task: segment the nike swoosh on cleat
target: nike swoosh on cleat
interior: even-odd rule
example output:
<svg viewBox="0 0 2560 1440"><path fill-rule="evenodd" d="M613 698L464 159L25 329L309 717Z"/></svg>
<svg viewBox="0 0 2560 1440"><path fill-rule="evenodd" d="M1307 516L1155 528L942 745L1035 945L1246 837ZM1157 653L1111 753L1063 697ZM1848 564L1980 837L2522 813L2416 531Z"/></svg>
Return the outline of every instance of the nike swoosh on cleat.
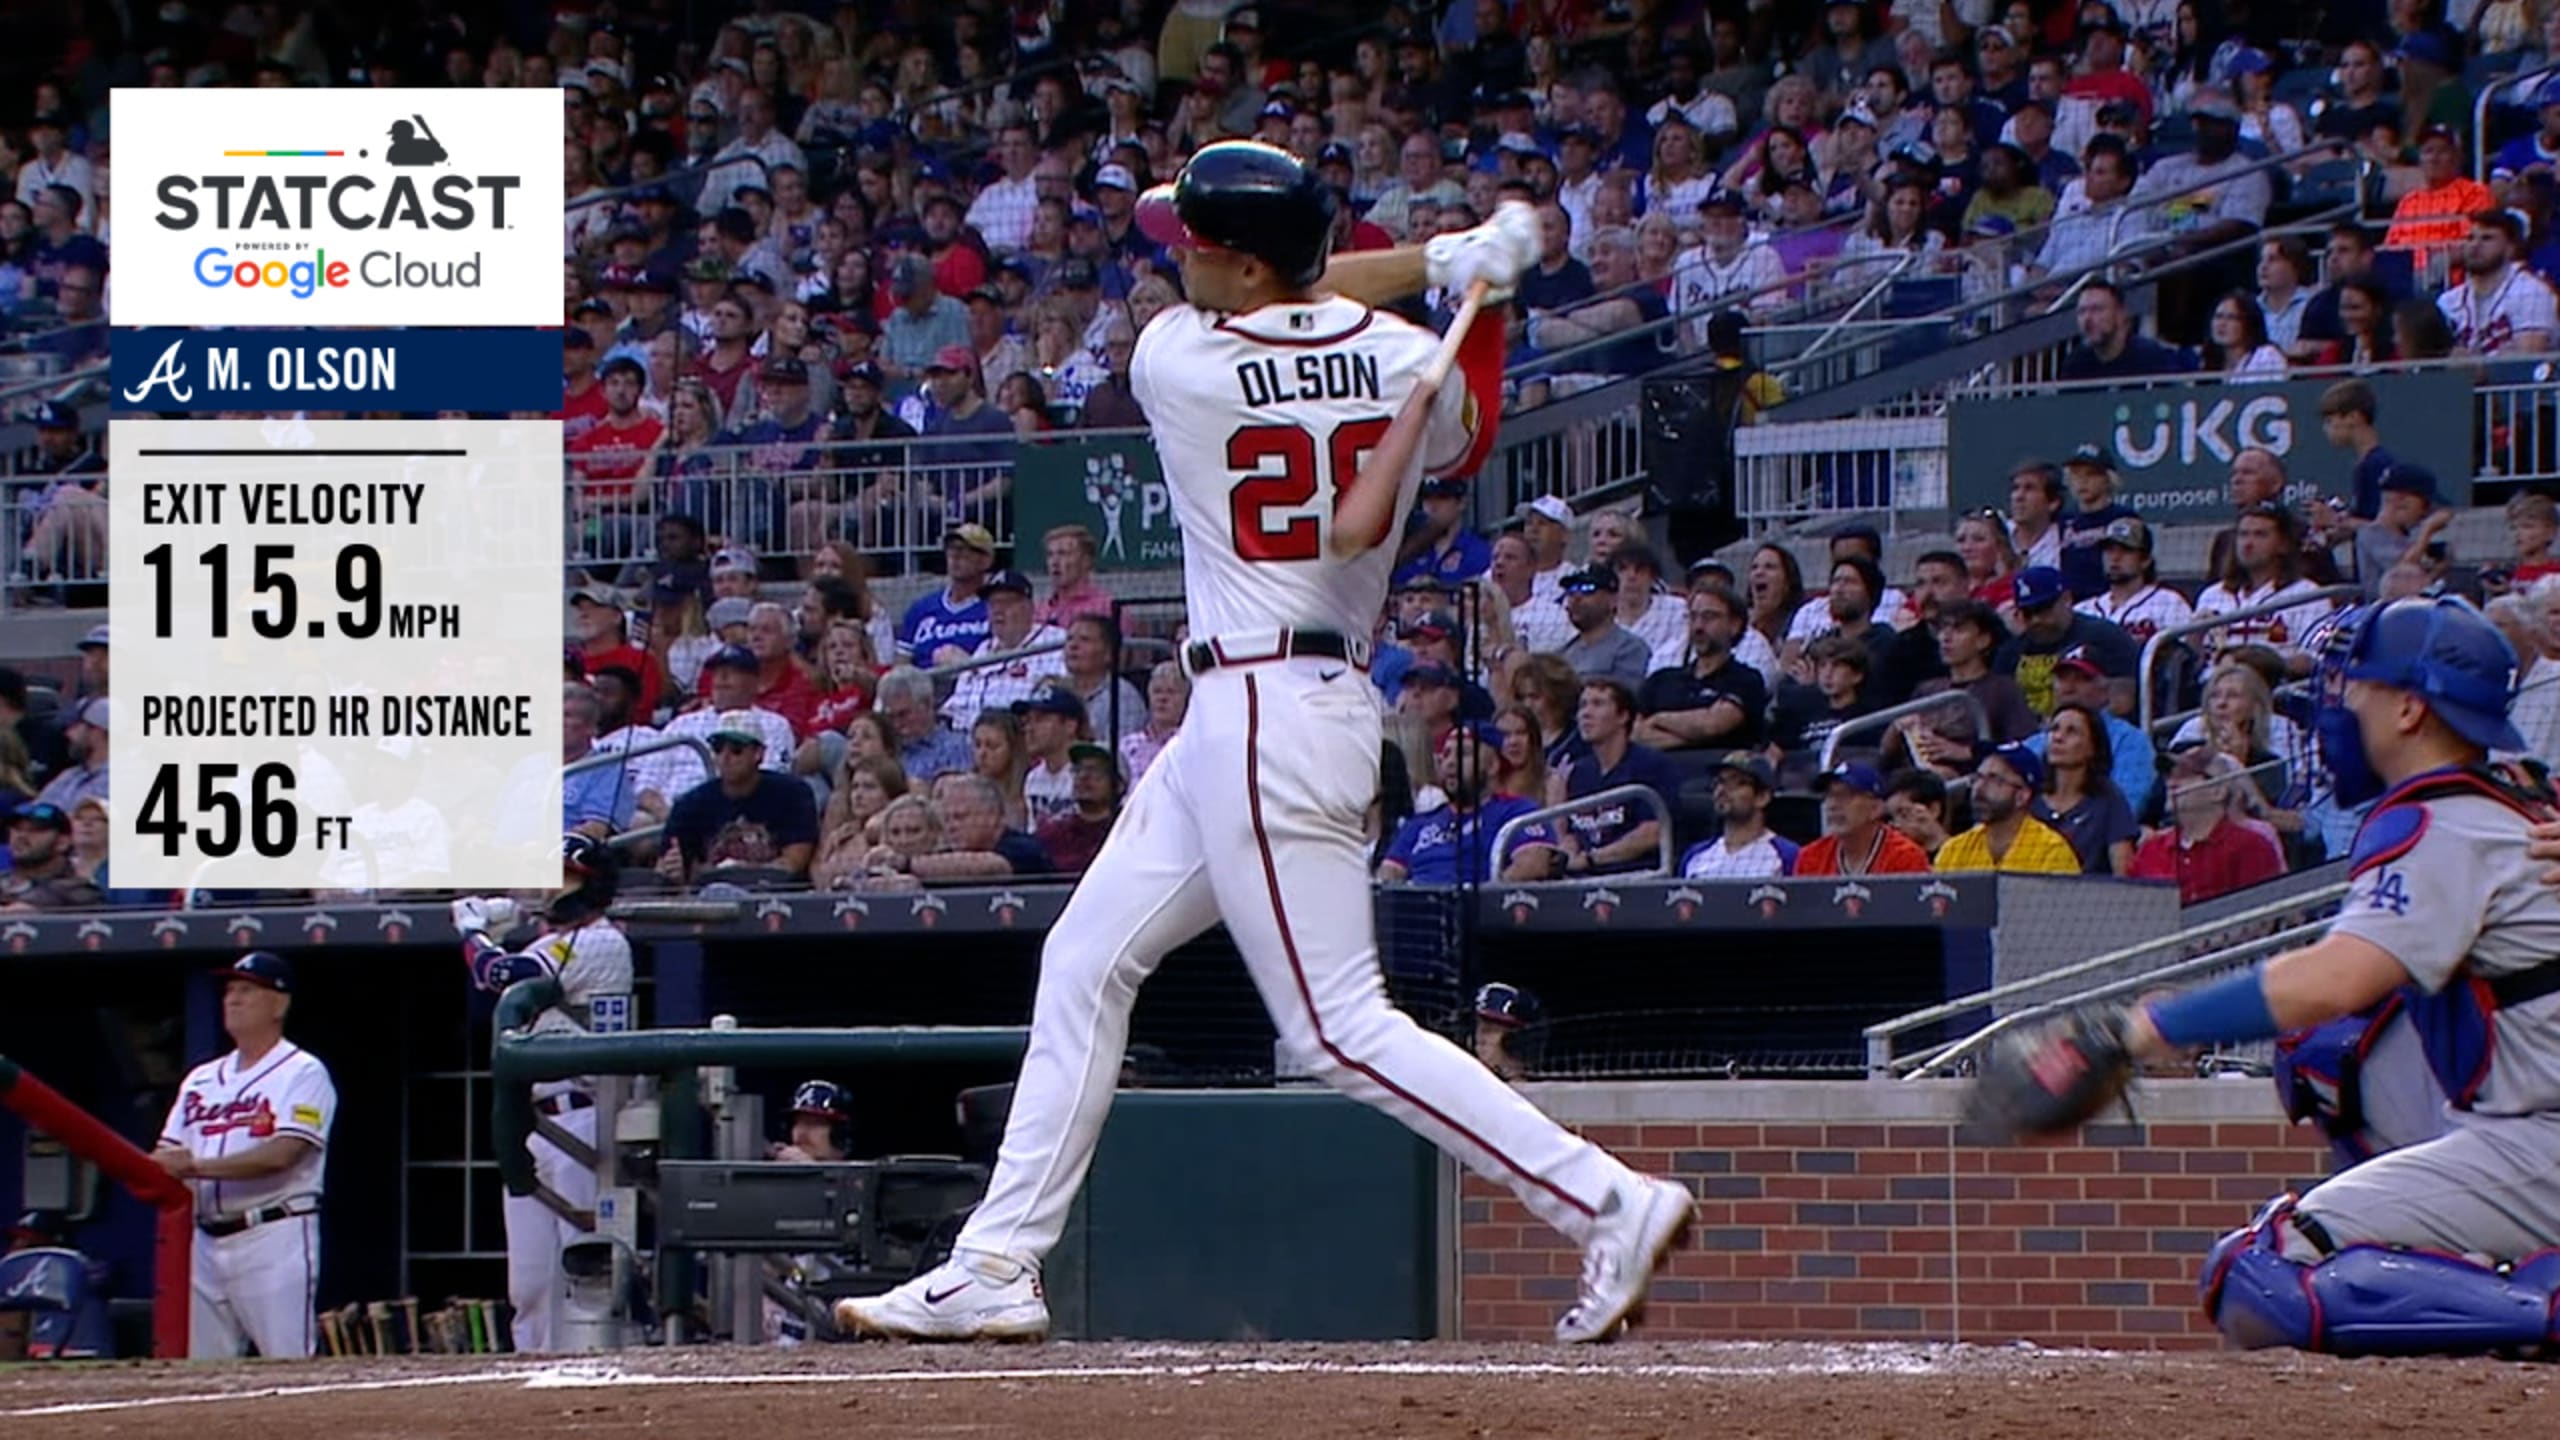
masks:
<svg viewBox="0 0 2560 1440"><path fill-rule="evenodd" d="M924 1298L927 1305L939 1305L969 1287L972 1282L965 1280L948 1290L937 1293L928 1290Z"/></svg>
<svg viewBox="0 0 2560 1440"><path fill-rule="evenodd" d="M1329 683L1341 676L1345 672L1339 669L1319 672L1319 678L1321 682Z"/></svg>

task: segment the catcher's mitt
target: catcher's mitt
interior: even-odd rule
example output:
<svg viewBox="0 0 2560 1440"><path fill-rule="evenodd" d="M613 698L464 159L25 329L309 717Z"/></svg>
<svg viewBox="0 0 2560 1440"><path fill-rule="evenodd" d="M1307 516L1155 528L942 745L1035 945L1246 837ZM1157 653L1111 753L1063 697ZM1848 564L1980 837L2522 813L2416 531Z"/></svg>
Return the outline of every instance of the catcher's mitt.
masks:
<svg viewBox="0 0 2560 1440"><path fill-rule="evenodd" d="M2073 1130L2120 1097L2136 1070L2125 1039L2126 1009L2110 1006L2086 1006L1997 1037L1984 1056L1968 1101L1968 1122L1986 1137L2003 1142Z"/></svg>

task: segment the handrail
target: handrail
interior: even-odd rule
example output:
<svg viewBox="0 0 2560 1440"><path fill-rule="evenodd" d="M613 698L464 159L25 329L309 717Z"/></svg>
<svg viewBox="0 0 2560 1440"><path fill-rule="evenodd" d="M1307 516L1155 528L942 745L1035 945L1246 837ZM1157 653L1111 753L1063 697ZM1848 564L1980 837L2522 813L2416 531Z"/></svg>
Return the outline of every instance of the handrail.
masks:
<svg viewBox="0 0 2560 1440"><path fill-rule="evenodd" d="M2360 585L2341 584L2318 588L2306 596L2273 600L2231 611L2220 611L2156 631L2146 642L2139 660L2140 672L2137 683L2138 705L2138 726L2145 735L2152 733L2154 716L2153 670L2162 647L2169 641L2193 634L2226 627L2232 623L2280 613L2319 600L2338 600L2363 595Z"/></svg>
<svg viewBox="0 0 2560 1440"><path fill-rule="evenodd" d="M1652 787L1640 784L1624 784L1513 817L1496 832L1490 857L1500 858L1518 832L1532 824L1577 813L1611 800L1646 800L1655 808L1657 824L1657 864L1653 871L1635 872L1610 871L1605 877L1633 878L1654 874L1670 875L1673 868L1673 828L1670 802ZM1571 883L1588 883L1579 878Z"/></svg>
<svg viewBox="0 0 2560 1440"><path fill-rule="evenodd" d="M564 765L563 776L601 768L608 764L620 764L639 757L680 748L689 748L695 752L708 771L713 767L712 753L706 741L690 734L662 735L657 739L623 749L605 750L599 744L590 755Z"/></svg>
<svg viewBox="0 0 2560 1440"><path fill-rule="evenodd" d="M1891 1040L1902 1033L2065 980L2131 961L2149 953L2178 948L2200 935L2271 919L2346 895L2350 885L2339 882L2105 953L2040 974L1996 985L1867 1026L1862 1033L1867 1042L1869 1071L1884 1074L1896 1065L1891 1052Z"/></svg>
<svg viewBox="0 0 2560 1440"><path fill-rule="evenodd" d="M1718 296L1709 304L1688 310L1667 310L1663 318L1551 351L1541 350L1535 358L1505 372L1506 377L1532 368L1545 367L1562 374L1571 367L1555 368L1558 358L1596 351L1630 339L1667 333L1677 335L1681 327L1701 317L1732 309L1748 311L1753 302L1769 295L1787 292L1809 284L1807 276L1797 274L1742 292ZM1658 282L1641 278L1604 294L1597 294L1575 305L1576 310L1604 300L1628 297ZM1756 236L1747 239L1744 248L1771 242ZM1809 308L1819 308L1810 295L1802 302ZM1689 252L1685 249L1675 253L1674 274L1678 270L1677 257ZM1666 351L1665 362L1684 358Z"/></svg>
<svg viewBox="0 0 2560 1440"><path fill-rule="evenodd" d="M2552 63L2528 72L2493 78L2483 86L2474 101L2470 136L2472 150L2470 174L2473 179L2484 180L2488 154L2486 146L2487 116L2498 95L2533 81L2560 74L2560 63Z"/></svg>
<svg viewBox="0 0 2560 1440"><path fill-rule="evenodd" d="M937 678L955 676L975 670L1002 666L1018 659L1063 651L1067 642L1062 638L980 656L973 655L943 666L920 667L927 674Z"/></svg>
<svg viewBox="0 0 2560 1440"><path fill-rule="evenodd" d="M1917 1080L1933 1070L1951 1064L2013 1028L2043 1018L2070 1007L2140 991L2198 974L2225 968L2327 933L2332 920L2323 917L2182 961L2139 975L2097 986L2077 994L2016 1011L1918 1061L1904 1078Z"/></svg>
<svg viewBox="0 0 2560 1440"><path fill-rule="evenodd" d="M1843 734L1870 728L1882 728L1894 720L1940 708L1952 700L1961 701L1972 713L1977 737L1988 737L1991 728L1986 707L1969 689L1951 689L1921 697L1841 722L1826 739L1819 762L1820 771L1831 770Z"/></svg>
<svg viewBox="0 0 2560 1440"><path fill-rule="evenodd" d="M1800 364L1819 355L1834 338L1849 326L1866 306L1884 294L1891 284L1923 257L1920 251L1904 251L1883 275L1879 277L1837 317L1830 322L1804 349L1790 359L1791 363Z"/></svg>

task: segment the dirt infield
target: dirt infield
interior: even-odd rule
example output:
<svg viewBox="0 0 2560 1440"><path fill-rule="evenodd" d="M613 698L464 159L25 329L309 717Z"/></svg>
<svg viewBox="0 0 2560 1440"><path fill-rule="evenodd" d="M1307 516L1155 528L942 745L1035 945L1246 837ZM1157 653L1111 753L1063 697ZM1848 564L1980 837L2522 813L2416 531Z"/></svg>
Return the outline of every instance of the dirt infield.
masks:
<svg viewBox="0 0 2560 1440"><path fill-rule="evenodd" d="M638 1351L571 1362L424 1360L204 1366L141 1364L0 1369L0 1431L17 1440L99 1436L247 1440L395 1436L413 1440L582 1432L792 1440L870 1431L903 1436L1182 1437L1575 1437L1596 1435L1786 1440L2070 1440L2109 1435L2224 1437L2401 1435L2436 1440L2546 1433L2560 1370L2494 1361L2343 1361L2287 1354L2148 1355L1928 1346L1629 1344L1595 1352L1524 1346L1066 1344L996 1350L839 1345L799 1351Z"/></svg>

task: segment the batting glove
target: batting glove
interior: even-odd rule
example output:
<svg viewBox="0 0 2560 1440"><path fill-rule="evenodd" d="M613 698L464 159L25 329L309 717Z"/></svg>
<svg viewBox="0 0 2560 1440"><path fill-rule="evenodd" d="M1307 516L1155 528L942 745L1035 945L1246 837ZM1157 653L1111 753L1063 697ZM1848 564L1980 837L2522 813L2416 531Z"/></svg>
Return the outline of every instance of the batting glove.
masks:
<svg viewBox="0 0 2560 1440"><path fill-rule="evenodd" d="M465 934L504 933L513 927L518 917L517 901L504 897L462 897L451 902L450 912L456 930Z"/></svg>
<svg viewBox="0 0 2560 1440"><path fill-rule="evenodd" d="M1470 229L1434 237L1424 245L1428 284L1462 294L1475 280L1486 280L1492 288L1488 301L1506 300L1520 276L1538 261L1539 224L1534 207L1516 200L1499 205L1493 217Z"/></svg>

